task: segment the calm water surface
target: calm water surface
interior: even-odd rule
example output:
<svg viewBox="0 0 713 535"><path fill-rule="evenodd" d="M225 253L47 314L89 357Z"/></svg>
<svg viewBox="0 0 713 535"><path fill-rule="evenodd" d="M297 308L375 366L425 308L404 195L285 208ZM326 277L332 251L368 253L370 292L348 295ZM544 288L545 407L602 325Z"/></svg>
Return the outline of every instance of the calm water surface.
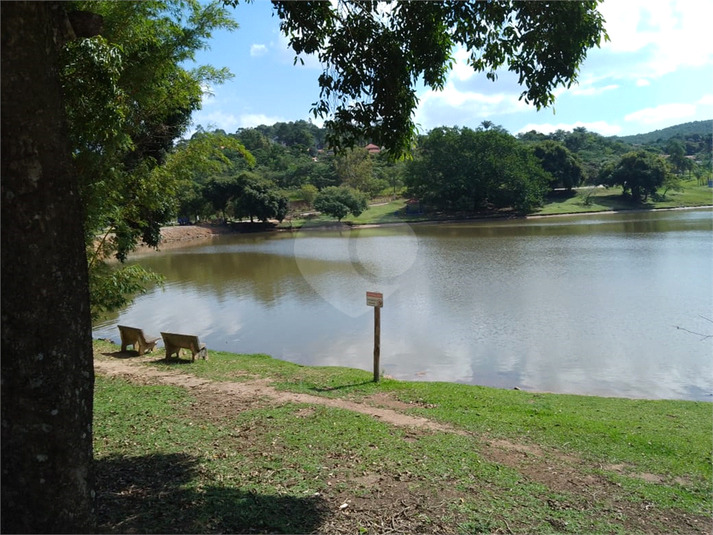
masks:
<svg viewBox="0 0 713 535"><path fill-rule="evenodd" d="M365 304L365 291L383 291L381 368L398 379L460 382L528 390L629 397L713 400L713 338L706 339L675 327L713 336L713 221L710 209L457 224L433 224L347 231L312 231L226 236L181 248L138 256L133 260L166 276L166 286L139 297L131 307L95 327L94 336L118 341L117 324L137 326L152 334L168 331L198 334L210 349L246 353L265 353L300 364L348 366L372 370L373 310Z"/></svg>

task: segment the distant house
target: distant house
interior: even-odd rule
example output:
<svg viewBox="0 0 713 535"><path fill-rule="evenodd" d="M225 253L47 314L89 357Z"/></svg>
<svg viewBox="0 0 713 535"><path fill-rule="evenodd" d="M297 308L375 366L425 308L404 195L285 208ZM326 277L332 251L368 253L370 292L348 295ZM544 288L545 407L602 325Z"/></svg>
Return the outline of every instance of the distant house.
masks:
<svg viewBox="0 0 713 535"><path fill-rule="evenodd" d="M368 144L365 148L369 153L370 154L378 154L381 152L381 148L374 144Z"/></svg>

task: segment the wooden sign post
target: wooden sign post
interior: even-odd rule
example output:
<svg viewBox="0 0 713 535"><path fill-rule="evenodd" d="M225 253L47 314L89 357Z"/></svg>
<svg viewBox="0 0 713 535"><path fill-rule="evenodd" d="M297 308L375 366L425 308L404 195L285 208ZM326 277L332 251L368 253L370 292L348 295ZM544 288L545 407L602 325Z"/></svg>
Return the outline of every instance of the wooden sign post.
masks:
<svg viewBox="0 0 713 535"><path fill-rule="evenodd" d="M380 364L380 308L383 307L383 294L376 292L366 292L367 302L367 306L371 306L374 307L374 382L379 382L380 378L380 374L379 370Z"/></svg>

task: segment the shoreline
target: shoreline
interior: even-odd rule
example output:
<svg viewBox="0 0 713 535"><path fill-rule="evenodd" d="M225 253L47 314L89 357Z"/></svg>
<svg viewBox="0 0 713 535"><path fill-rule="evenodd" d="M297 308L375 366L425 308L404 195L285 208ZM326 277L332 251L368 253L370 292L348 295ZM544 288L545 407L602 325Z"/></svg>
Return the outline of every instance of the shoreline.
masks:
<svg viewBox="0 0 713 535"><path fill-rule="evenodd" d="M524 220L584 216L642 213L661 211L668 211L713 209L713 205L660 208L635 208L623 210L611 210L576 212L557 214L539 214L516 216L511 215L479 216L468 218L446 219L435 219L378 223L351 224L337 222L315 225L305 225L293 228L274 228L270 230L259 232L288 232L324 230L322 231L380 228L386 228L407 225L411 226L415 225L460 224L473 222L513 220ZM177 247L182 245L186 242L194 242L200 240L207 240L217 236L229 234L249 234L221 225L199 224L200 225L169 226L161 228L161 242L158 249ZM153 250L145 246L140 246L137 251Z"/></svg>
<svg viewBox="0 0 713 535"><path fill-rule="evenodd" d="M621 210L590 211L588 212L575 212L560 214L553 214L529 215L523 217L526 219L534 219L551 217L574 216L611 214L630 213L641 213L659 211L673 211L684 210L707 209L713 209L713 205L701 205L699 206L667 207L665 208L637 208Z"/></svg>

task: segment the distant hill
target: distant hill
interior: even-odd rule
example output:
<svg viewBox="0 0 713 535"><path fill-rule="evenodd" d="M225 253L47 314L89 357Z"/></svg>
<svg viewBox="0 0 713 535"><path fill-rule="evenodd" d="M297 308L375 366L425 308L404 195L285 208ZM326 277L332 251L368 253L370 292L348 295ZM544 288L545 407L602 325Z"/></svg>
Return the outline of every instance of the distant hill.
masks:
<svg viewBox="0 0 713 535"><path fill-rule="evenodd" d="M682 139L688 136L697 134L704 136L713 132L713 120L705 120L684 123L647 133L625 136L612 136L614 139L631 144L644 145L664 142L672 138L677 138Z"/></svg>

